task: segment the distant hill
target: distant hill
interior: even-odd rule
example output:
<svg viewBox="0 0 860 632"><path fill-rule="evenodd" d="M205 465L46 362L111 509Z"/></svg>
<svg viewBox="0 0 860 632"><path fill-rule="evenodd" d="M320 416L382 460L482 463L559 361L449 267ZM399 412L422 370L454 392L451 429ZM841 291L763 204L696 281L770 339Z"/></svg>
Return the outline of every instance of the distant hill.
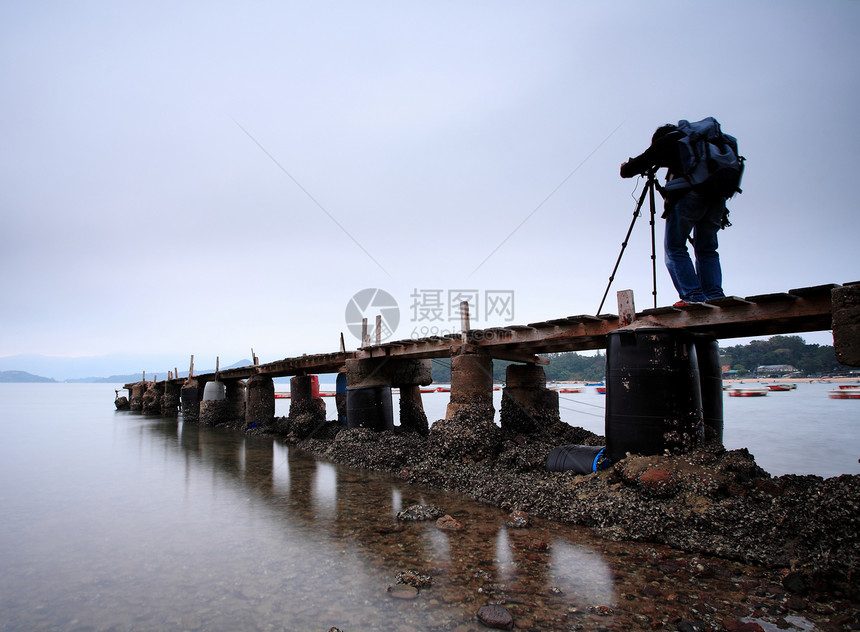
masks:
<svg viewBox="0 0 860 632"><path fill-rule="evenodd" d="M25 372L39 376L48 376L56 382L77 382L126 383L140 380L144 369L149 380L156 375L161 380L167 376L168 370L178 366L174 356L164 355L147 355L113 354L102 356L68 357L45 356L36 354L21 354L13 356L0 356L0 371ZM252 363L248 360L242 360L228 367L246 366ZM195 374L215 371L213 369L195 368ZM186 376L187 372L180 372L180 376ZM222 368L228 368L223 361Z"/></svg>
<svg viewBox="0 0 860 632"><path fill-rule="evenodd" d="M141 380L143 376L141 372L132 374L118 375L113 375L106 377L92 377L68 379L64 382L75 383L104 383L123 384L137 382ZM156 372L146 372L147 380L151 380L155 378L162 380L167 378L168 370ZM245 359L233 364L229 366L221 366L221 370L244 367L253 364L250 360ZM215 367L207 369L195 369L194 374L198 375L215 372ZM187 377L189 371L180 371L177 377Z"/></svg>
<svg viewBox="0 0 860 632"><path fill-rule="evenodd" d="M55 383L56 380L31 374L23 371L0 371L0 383Z"/></svg>

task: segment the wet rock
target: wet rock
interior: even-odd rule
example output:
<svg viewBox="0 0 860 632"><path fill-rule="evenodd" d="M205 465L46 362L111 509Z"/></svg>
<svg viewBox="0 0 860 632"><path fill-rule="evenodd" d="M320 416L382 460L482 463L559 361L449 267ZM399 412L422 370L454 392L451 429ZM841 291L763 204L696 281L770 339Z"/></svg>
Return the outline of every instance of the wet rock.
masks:
<svg viewBox="0 0 860 632"><path fill-rule="evenodd" d="M509 630L513 629L514 625L513 617L507 609L502 606L493 604L481 607L477 613L478 620L483 624L489 627L497 629Z"/></svg>
<svg viewBox="0 0 860 632"><path fill-rule="evenodd" d="M531 524L531 518L527 512L520 510L515 510L508 517L507 526L510 528L528 528Z"/></svg>
<svg viewBox="0 0 860 632"><path fill-rule="evenodd" d="M446 514L440 518L436 521L436 525L439 529L449 531L459 531L463 529L463 524L458 521L451 516Z"/></svg>
<svg viewBox="0 0 860 632"><path fill-rule="evenodd" d="M604 605L600 605L596 606L591 606L588 610L593 614L600 616L611 616L614 612L612 608L608 606Z"/></svg>
<svg viewBox="0 0 860 632"><path fill-rule="evenodd" d="M130 408L130 404L128 398L124 396L120 396L115 399L115 403L116 409L121 410L126 410Z"/></svg>
<svg viewBox="0 0 860 632"><path fill-rule="evenodd" d="M400 572L396 577L395 580L397 584L405 584L419 589L428 588L432 585L432 578L428 575L420 573L414 570L408 570Z"/></svg>
<svg viewBox="0 0 860 632"><path fill-rule="evenodd" d="M730 619L723 622L723 625L727 632L764 632L764 630L757 622L745 621L737 619Z"/></svg>
<svg viewBox="0 0 860 632"><path fill-rule="evenodd" d="M783 587L787 589L790 593L801 594L805 593L807 588L802 576L796 572L790 572L783 578L782 583Z"/></svg>
<svg viewBox="0 0 860 632"><path fill-rule="evenodd" d="M387 587L388 593L393 598L405 600L409 600L414 599L418 596L419 590L416 588L407 584L395 584L397 585Z"/></svg>
<svg viewBox="0 0 860 632"><path fill-rule="evenodd" d="M397 519L403 521L417 521L436 520L444 516L445 512L436 505L414 505L397 513Z"/></svg>

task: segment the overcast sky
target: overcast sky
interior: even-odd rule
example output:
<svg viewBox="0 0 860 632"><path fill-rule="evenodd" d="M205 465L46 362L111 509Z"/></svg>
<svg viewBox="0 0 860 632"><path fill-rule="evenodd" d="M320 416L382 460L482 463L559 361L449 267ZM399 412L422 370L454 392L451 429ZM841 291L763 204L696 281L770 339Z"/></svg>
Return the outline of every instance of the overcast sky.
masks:
<svg viewBox="0 0 860 632"><path fill-rule="evenodd" d="M168 354L182 367L193 352L202 364L247 358L252 346L262 361L337 350L341 331L354 349L346 313L351 297L364 288L384 288L400 307L396 338L408 338L423 327L456 330L453 320L430 321L432 302L471 289L481 303L472 326L484 327L596 312L634 212L637 181L618 178L619 163L645 149L656 126L715 115L748 159L742 194L729 203L734 226L720 233L725 292L742 296L859 280L857 182L860 164L860 1L373 2L9 1L0 7L0 258L0 356L27 353L72 356L127 352ZM615 290L634 289L638 310L651 306L650 236L647 216L638 219L604 311L615 311ZM663 221L658 219L658 298L661 306L677 300L661 258ZM487 296L513 297L512 310L486 313ZM812 343L833 344L829 334L803 336Z"/></svg>

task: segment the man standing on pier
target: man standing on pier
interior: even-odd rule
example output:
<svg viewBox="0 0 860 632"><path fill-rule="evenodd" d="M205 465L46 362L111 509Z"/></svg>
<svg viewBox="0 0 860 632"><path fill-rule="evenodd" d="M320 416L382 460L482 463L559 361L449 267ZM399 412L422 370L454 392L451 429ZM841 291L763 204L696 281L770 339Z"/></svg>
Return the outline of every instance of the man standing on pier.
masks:
<svg viewBox="0 0 860 632"><path fill-rule="evenodd" d="M680 143L687 135L676 125L667 124L658 128L652 136L651 145L640 155L621 164L620 174L623 179L645 174L652 169L667 168L667 190L660 190L665 200L663 217L666 221L664 245L667 269L681 300L674 304L678 307L710 299L723 297L721 268L718 252L718 234L726 209L726 198L718 195L709 195L691 187L673 189L669 182L683 176L680 149ZM696 262L694 267L687 249L686 243L691 234Z"/></svg>

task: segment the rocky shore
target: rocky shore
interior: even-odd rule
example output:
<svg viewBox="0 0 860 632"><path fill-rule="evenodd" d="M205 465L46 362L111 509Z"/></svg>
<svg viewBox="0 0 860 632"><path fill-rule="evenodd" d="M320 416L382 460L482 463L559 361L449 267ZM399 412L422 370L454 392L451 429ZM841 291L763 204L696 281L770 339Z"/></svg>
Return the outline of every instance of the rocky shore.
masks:
<svg viewBox="0 0 860 632"><path fill-rule="evenodd" d="M323 459L357 468L388 472L409 483L458 492L494 506L560 522L586 526L608 540L660 543L685 552L700 553L784 571L799 590L835 591L854 600L859 596L857 577L860 564L860 476L845 475L828 479L810 475L773 477L759 467L747 450L728 451L716 444L682 455L630 456L601 471L585 475L544 470L551 449L564 445L604 445L603 437L560 422L546 428L540 434L508 435L498 426L475 420L485 418L483 411L470 411L467 406L449 419L435 422L426 433L341 428L336 422L317 423L313 432L303 439L289 429L310 427L301 417L277 419L278 434L288 435L290 443Z"/></svg>

